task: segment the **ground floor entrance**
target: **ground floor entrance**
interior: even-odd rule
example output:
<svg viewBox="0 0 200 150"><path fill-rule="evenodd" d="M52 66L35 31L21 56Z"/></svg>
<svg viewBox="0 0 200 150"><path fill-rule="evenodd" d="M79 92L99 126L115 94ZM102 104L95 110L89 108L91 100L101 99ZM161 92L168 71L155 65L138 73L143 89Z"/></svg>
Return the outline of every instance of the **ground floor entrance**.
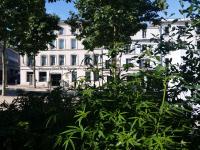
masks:
<svg viewBox="0 0 200 150"><path fill-rule="evenodd" d="M50 79L52 87L53 86L60 86L61 76L61 74L50 74Z"/></svg>

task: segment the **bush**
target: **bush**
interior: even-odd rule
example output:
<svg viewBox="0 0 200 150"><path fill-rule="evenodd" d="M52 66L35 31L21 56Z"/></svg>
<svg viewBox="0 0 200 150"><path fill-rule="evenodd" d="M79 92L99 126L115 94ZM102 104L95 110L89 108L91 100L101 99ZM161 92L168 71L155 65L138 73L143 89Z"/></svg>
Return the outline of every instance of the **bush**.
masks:
<svg viewBox="0 0 200 150"><path fill-rule="evenodd" d="M73 97L66 95L61 88L57 88L50 93L42 94L28 93L19 98L15 99L11 104L2 103L0 109L1 107L0 116L0 150L9 149L29 150L33 149L37 150L41 149L44 150L48 150L53 149L55 141L56 135L63 131L63 129L66 125L70 125L73 119L75 104L72 103Z"/></svg>

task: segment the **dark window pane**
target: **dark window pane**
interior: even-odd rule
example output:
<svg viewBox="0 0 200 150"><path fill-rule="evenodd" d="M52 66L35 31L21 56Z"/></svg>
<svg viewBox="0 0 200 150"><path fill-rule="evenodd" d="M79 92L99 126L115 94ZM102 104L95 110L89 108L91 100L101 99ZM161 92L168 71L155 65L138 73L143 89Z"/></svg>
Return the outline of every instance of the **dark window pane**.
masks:
<svg viewBox="0 0 200 150"><path fill-rule="evenodd" d="M196 33L199 34L200 34L200 27L197 27L196 29Z"/></svg>
<svg viewBox="0 0 200 150"><path fill-rule="evenodd" d="M50 65L52 66L56 64L56 59L54 55L51 55L50 58Z"/></svg>
<svg viewBox="0 0 200 150"><path fill-rule="evenodd" d="M45 72L39 72L39 82L46 82L47 80L47 73Z"/></svg>
<svg viewBox="0 0 200 150"><path fill-rule="evenodd" d="M142 30L142 38L146 38L146 30Z"/></svg>
<svg viewBox="0 0 200 150"><path fill-rule="evenodd" d="M71 39L71 49L76 49L76 39Z"/></svg>
<svg viewBox="0 0 200 150"><path fill-rule="evenodd" d="M64 49L64 39L59 39L59 49Z"/></svg>
<svg viewBox="0 0 200 150"><path fill-rule="evenodd" d="M164 33L165 35L169 35L169 27L165 27L164 29Z"/></svg>
<svg viewBox="0 0 200 150"><path fill-rule="evenodd" d="M126 58L126 64L132 64L132 59L128 58L127 60Z"/></svg>
<svg viewBox="0 0 200 150"><path fill-rule="evenodd" d="M108 69L110 68L110 60L106 60L105 63L105 68Z"/></svg>
<svg viewBox="0 0 200 150"><path fill-rule="evenodd" d="M107 81L108 83L113 81L113 77L111 76L107 76Z"/></svg>
<svg viewBox="0 0 200 150"><path fill-rule="evenodd" d="M199 49L200 51L200 41L197 41L197 49Z"/></svg>
<svg viewBox="0 0 200 150"><path fill-rule="evenodd" d="M59 55L59 64L60 66L64 65L64 55Z"/></svg>
<svg viewBox="0 0 200 150"><path fill-rule="evenodd" d="M72 82L78 81L77 80L77 72L76 71L72 71Z"/></svg>
<svg viewBox="0 0 200 150"><path fill-rule="evenodd" d="M146 68L150 67L150 60L148 59L142 59L138 62L140 63L139 66L141 68Z"/></svg>
<svg viewBox="0 0 200 150"><path fill-rule="evenodd" d="M27 72L27 82L32 82L33 80L33 72Z"/></svg>
<svg viewBox="0 0 200 150"><path fill-rule="evenodd" d="M47 64L47 57L45 56L41 56L41 64L42 66L46 66Z"/></svg>
<svg viewBox="0 0 200 150"><path fill-rule="evenodd" d="M55 49L56 47L56 41L54 41L56 40L52 41L50 45L50 49Z"/></svg>
<svg viewBox="0 0 200 150"><path fill-rule="evenodd" d="M33 67L33 60L34 62L33 57L28 57L27 64L27 66L31 67L32 65Z"/></svg>
<svg viewBox="0 0 200 150"><path fill-rule="evenodd" d="M63 35L64 33L64 28L61 28L59 31L59 35Z"/></svg>
<svg viewBox="0 0 200 150"><path fill-rule="evenodd" d="M144 44L142 46L141 52L142 50L142 52L147 50L147 46L148 45Z"/></svg>
<svg viewBox="0 0 200 150"><path fill-rule="evenodd" d="M91 81L91 72L90 71L86 71L85 74L85 79L87 82Z"/></svg>
<svg viewBox="0 0 200 150"><path fill-rule="evenodd" d="M90 63L90 55L85 55L84 63L85 65L89 65Z"/></svg>
<svg viewBox="0 0 200 150"><path fill-rule="evenodd" d="M71 65L73 66L77 65L76 64L77 59L76 61L77 57L76 55L71 55Z"/></svg>
<svg viewBox="0 0 200 150"><path fill-rule="evenodd" d="M94 81L99 81L99 71L95 71L93 72L94 74Z"/></svg>
<svg viewBox="0 0 200 150"><path fill-rule="evenodd" d="M93 63L94 65L98 65L98 63L99 55L97 54L95 54L93 60L94 58Z"/></svg>

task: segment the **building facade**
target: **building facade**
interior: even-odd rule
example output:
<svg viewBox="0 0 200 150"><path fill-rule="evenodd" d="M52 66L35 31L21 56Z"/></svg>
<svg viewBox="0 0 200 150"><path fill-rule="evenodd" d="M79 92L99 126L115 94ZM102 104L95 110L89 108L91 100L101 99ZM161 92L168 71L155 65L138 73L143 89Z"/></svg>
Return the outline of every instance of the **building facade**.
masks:
<svg viewBox="0 0 200 150"><path fill-rule="evenodd" d="M6 49L7 63L6 61L7 69L7 83L10 84L15 84L19 83L20 79L20 74L19 76L20 70L20 57L18 53L12 49L8 49L10 48ZM2 83L2 47L0 44L0 83Z"/></svg>
<svg viewBox="0 0 200 150"><path fill-rule="evenodd" d="M57 38L52 44L55 46L49 46L49 49L46 51L41 51L36 57L36 82L37 86L41 87L45 87L62 85L68 87L73 87L77 81L81 81L83 79L90 84L98 86L103 83L108 81L110 77L110 72L109 65L110 61L107 55L107 50L103 49L95 49L93 52L85 50L83 44L82 46L82 41L77 40L75 36L71 31L71 27L63 23L60 23L61 30L57 34ZM138 70L143 67L147 67L146 65L149 58L142 59L138 64L138 59L135 58L147 47L155 49L159 43L158 40L163 33L165 33L164 36L165 40L171 40L170 35L173 28L185 28L185 24L186 20L180 20L169 27L168 24L173 21L166 21L160 26L155 26L151 25L145 30L139 31L136 35L132 36L132 44L128 46L127 50L121 55L117 57L117 64L119 68L123 68L124 64L129 64L131 63L136 65L127 71L121 69L121 74L130 74ZM25 85L29 86L33 85L33 59L26 56L21 56L20 63L20 81L21 85ZM185 55L183 49L167 54L166 58L172 58L174 63L181 63L181 56ZM197 45L196 32L192 31L194 35L192 42ZM96 70L93 68L98 68ZM158 39L154 40L151 39Z"/></svg>

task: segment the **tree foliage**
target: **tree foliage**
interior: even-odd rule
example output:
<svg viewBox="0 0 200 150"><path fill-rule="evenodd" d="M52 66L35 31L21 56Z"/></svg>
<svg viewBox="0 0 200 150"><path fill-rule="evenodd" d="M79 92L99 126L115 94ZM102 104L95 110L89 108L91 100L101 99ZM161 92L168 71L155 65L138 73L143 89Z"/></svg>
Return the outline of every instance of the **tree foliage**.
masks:
<svg viewBox="0 0 200 150"><path fill-rule="evenodd" d="M78 12L77 14L73 13L67 22L75 28L79 29L80 33L78 37L83 39L83 43L86 49L91 50L98 47L104 47L109 50L115 57L117 53L117 47L120 48L127 44L131 44L131 40L130 36L135 34L141 29L145 29L147 25L146 22L155 20L159 17L157 13L163 9L157 5L157 1L143 0L139 1L135 1L129 0L125 2L120 0L107 1L105 0L78 0L74 2Z"/></svg>

